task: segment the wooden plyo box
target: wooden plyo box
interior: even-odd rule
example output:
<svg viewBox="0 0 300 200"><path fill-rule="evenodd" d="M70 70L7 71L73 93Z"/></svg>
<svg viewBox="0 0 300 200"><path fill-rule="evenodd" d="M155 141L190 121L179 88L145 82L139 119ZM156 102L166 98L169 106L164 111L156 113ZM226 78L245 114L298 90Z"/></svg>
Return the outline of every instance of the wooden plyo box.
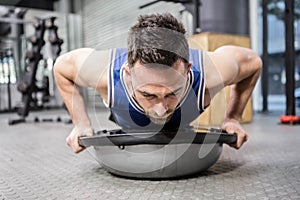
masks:
<svg viewBox="0 0 300 200"><path fill-rule="evenodd" d="M205 32L198 34L192 36L188 39L190 48L201 49L207 51L213 51L219 47L226 45L232 45L250 48L251 44L250 38L246 36L234 35ZM229 101L230 87L226 87L218 93L212 100L210 106L195 120L190 124L193 126L220 126L223 122L228 101ZM248 123L252 122L253 109L252 106L252 98L250 98L247 104L243 113L241 123Z"/></svg>

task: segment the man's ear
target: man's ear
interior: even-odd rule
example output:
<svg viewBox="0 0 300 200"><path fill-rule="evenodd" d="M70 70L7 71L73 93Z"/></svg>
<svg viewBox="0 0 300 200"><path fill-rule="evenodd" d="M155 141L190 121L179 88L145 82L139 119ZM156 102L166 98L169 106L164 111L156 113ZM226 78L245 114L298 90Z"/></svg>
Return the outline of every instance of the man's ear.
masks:
<svg viewBox="0 0 300 200"><path fill-rule="evenodd" d="M192 62L189 62L187 68L187 73L189 73L192 66Z"/></svg>
<svg viewBox="0 0 300 200"><path fill-rule="evenodd" d="M130 75L130 69L127 63L124 67L125 71L127 75Z"/></svg>

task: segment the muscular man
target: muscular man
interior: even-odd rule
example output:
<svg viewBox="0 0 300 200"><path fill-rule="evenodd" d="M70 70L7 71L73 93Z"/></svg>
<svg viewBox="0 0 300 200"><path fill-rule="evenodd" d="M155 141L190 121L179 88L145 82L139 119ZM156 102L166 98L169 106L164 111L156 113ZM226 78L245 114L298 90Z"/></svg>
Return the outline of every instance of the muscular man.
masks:
<svg viewBox="0 0 300 200"><path fill-rule="evenodd" d="M223 46L212 52L205 52L201 50L189 49L185 35L185 30L182 24L169 13L140 16L137 22L131 28L128 34L128 42L127 49L118 48L105 51L99 51L88 48L77 49L60 56L55 63L54 72L58 88L72 118L74 127L66 141L76 154L84 149L78 142L78 138L82 136L89 136L93 135L93 129L85 107L83 99L79 92L78 87L90 87L95 88L102 98L106 106L111 110L115 122L122 127L136 129L152 128L177 129L187 126L203 112L209 105L211 100L216 93L226 86L231 85L230 99L222 128L228 132L237 134L237 142L232 146L238 149L249 137L240 124L241 115L259 77L262 65L260 57L250 49L233 46Z"/></svg>

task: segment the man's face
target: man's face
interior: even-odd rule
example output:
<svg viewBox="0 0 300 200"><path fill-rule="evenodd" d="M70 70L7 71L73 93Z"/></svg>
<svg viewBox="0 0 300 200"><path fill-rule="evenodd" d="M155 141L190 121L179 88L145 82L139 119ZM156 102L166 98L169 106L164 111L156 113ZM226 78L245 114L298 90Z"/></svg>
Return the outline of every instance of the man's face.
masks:
<svg viewBox="0 0 300 200"><path fill-rule="evenodd" d="M165 124L172 116L176 108L183 96L187 85L187 80L190 64L187 69L180 59L170 67L166 66L148 67L144 65L137 61L131 69L130 68L130 73L132 84L135 99L144 110L146 114L150 119L153 122L157 124Z"/></svg>

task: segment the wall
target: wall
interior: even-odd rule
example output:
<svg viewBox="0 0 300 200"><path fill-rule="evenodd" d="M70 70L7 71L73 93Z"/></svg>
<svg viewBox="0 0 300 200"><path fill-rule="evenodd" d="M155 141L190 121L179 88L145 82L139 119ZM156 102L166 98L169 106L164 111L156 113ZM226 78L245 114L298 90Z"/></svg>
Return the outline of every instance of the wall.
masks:
<svg viewBox="0 0 300 200"><path fill-rule="evenodd" d="M143 9L139 9L139 5L140 6L152 1L147 0L133 0L129 1L119 0L110 1L100 0L83 0L83 32L84 30L83 42L84 46L93 47L97 47L101 49L105 49L109 48L114 47L126 46L126 41L127 31L129 28L136 20L139 15L147 13L156 13L169 12L179 19L182 20L188 30L191 30L192 28L188 21L189 15L187 12L180 13L185 9L181 4L177 3L173 3L159 2Z"/></svg>

